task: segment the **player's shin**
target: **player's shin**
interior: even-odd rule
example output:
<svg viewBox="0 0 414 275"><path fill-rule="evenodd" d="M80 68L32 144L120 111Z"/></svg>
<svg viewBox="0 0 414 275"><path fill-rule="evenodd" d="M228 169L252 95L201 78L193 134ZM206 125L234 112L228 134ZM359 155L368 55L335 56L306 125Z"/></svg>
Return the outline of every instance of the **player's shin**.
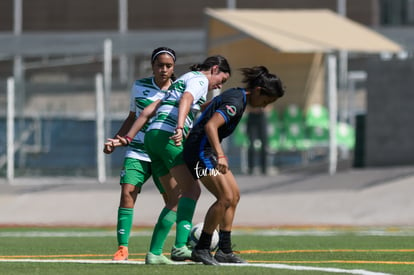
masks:
<svg viewBox="0 0 414 275"><path fill-rule="evenodd" d="M196 201L190 198L182 197L179 201L178 205L177 216L177 225L176 234L175 247L179 248L184 246L187 243L192 224L192 220L194 213L196 205Z"/></svg>

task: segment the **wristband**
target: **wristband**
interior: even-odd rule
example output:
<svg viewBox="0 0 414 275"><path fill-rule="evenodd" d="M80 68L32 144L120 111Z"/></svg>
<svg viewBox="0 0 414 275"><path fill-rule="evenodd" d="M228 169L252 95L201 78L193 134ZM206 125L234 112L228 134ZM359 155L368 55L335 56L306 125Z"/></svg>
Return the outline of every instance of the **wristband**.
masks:
<svg viewBox="0 0 414 275"><path fill-rule="evenodd" d="M222 156L218 156L217 159L223 158L227 159L228 158L224 155L220 155Z"/></svg>
<svg viewBox="0 0 414 275"><path fill-rule="evenodd" d="M178 126L175 128L175 130L179 129L183 130L185 128Z"/></svg>
<svg viewBox="0 0 414 275"><path fill-rule="evenodd" d="M132 141L133 139L127 135L123 137L126 139L127 143L128 146Z"/></svg>

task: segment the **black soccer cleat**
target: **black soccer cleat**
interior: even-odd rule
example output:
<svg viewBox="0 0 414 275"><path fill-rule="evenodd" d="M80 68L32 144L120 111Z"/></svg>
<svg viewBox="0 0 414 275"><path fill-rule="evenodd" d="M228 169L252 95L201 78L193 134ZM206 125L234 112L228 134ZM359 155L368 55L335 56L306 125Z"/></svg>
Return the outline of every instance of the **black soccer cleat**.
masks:
<svg viewBox="0 0 414 275"><path fill-rule="evenodd" d="M196 262L201 262L206 265L220 265L218 261L213 257L209 249L193 249L192 254L192 260Z"/></svg>
<svg viewBox="0 0 414 275"><path fill-rule="evenodd" d="M245 260L236 255L232 252L228 253L224 253L223 251L219 250L215 253L215 255L214 257L217 262L222 263L247 263Z"/></svg>

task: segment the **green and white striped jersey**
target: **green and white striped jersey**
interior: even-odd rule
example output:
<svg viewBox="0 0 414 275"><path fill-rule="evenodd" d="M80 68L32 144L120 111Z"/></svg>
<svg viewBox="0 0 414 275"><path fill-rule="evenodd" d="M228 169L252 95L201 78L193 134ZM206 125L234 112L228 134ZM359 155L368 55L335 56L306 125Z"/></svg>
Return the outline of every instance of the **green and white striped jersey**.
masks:
<svg viewBox="0 0 414 275"><path fill-rule="evenodd" d="M160 89L156 84L153 77L150 77L136 80L131 89L130 104L130 111L136 113L136 118L139 116L143 109L149 105L156 100L164 98L167 92ZM147 161L151 161L149 157L144 148L144 135L147 128L150 122L148 122L137 134L133 139L131 143L127 148L125 157L133 158L142 160Z"/></svg>
<svg viewBox="0 0 414 275"><path fill-rule="evenodd" d="M154 129L158 129L174 133L177 123L179 102L184 92L190 92L193 96L194 100L186 119L184 127L184 136L188 133L193 126L193 122L197 114L200 110L201 105L206 102L206 98L208 91L208 79L202 72L193 71L185 74L180 77L170 86L169 90L158 109L154 118L148 128L148 130Z"/></svg>

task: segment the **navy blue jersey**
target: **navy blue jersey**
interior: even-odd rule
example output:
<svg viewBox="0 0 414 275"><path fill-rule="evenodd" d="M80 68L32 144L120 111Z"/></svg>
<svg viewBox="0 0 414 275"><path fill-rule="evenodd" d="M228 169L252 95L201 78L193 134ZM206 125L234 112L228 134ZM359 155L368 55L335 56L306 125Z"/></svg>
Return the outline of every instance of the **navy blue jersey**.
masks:
<svg viewBox="0 0 414 275"><path fill-rule="evenodd" d="M215 168L217 161L216 156L212 149L205 132L204 127L214 114L218 113L224 117L225 124L218 128L218 135L220 142L225 138L232 134L242 117L246 107L246 91L241 88L233 88L225 91L213 99L207 108L200 116L194 126L185 142L184 149L184 160L195 178L200 178L201 176L206 174L205 171L211 171Z"/></svg>

